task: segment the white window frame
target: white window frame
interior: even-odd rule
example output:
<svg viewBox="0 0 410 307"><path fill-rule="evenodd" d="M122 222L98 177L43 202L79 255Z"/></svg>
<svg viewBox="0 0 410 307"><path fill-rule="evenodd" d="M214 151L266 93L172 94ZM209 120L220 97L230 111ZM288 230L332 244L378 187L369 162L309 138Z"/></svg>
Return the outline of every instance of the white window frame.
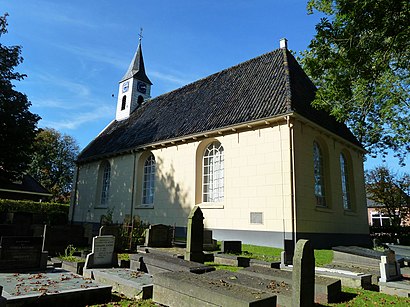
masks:
<svg viewBox="0 0 410 307"><path fill-rule="evenodd" d="M150 154L144 162L143 172L142 199L142 205L153 205L154 201L155 184L156 172L156 162L155 158L153 154Z"/></svg>
<svg viewBox="0 0 410 307"><path fill-rule="evenodd" d="M214 141L206 147L203 155L202 164L202 202L207 203L223 202L224 198L224 149L220 142Z"/></svg>

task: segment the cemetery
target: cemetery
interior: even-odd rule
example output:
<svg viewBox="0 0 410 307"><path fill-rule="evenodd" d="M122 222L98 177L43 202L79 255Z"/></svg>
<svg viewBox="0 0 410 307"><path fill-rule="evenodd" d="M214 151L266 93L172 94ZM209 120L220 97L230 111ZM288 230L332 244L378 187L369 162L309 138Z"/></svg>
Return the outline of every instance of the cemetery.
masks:
<svg viewBox="0 0 410 307"><path fill-rule="evenodd" d="M2 288L0 306L22 306L36 303L42 306L82 306L109 303L116 294L135 303L145 301L167 306L307 306L336 304L350 301L356 295L346 292L348 288L376 291L396 297L408 298L410 294L410 271L407 260L410 256L407 246L393 245L383 251L355 246L334 246L332 261L319 266L315 264L314 250L309 240L299 240L293 250L284 250L280 255L260 258L247 251L240 240L214 242L211 231L204 229L203 216L200 207L195 207L188 216L186 242L175 240L172 226L160 224L147 225L136 246L128 242L120 225L102 225L97 233L78 225L31 225L32 232L15 234L10 225L2 227L0 250L0 284Z"/></svg>

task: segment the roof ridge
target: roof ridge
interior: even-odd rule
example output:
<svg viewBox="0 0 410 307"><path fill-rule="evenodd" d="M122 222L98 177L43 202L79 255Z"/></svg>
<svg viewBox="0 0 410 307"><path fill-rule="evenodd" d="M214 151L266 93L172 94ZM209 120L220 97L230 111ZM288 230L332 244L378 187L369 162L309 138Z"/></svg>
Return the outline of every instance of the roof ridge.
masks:
<svg viewBox="0 0 410 307"><path fill-rule="evenodd" d="M282 48L283 60L284 69L285 73L285 80L287 92L286 103L287 111L291 111L292 109L292 91L291 86L290 73L288 57L288 52L287 48Z"/></svg>

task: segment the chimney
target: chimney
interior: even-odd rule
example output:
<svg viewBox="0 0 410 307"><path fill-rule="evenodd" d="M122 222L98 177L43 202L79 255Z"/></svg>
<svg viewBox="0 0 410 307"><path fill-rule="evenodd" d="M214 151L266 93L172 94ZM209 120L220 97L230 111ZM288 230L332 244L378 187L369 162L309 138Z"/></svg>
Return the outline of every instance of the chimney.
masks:
<svg viewBox="0 0 410 307"><path fill-rule="evenodd" d="M280 38L280 48L283 49L287 49L287 40L286 38L282 38L281 40Z"/></svg>

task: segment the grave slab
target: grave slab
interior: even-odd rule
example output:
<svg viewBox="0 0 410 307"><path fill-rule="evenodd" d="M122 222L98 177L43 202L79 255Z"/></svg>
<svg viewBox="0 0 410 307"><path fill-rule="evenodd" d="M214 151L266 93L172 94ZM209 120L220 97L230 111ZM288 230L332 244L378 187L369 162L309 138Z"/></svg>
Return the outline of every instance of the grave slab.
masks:
<svg viewBox="0 0 410 307"><path fill-rule="evenodd" d="M193 306L234 306L238 307L245 306L276 306L276 296L265 291L261 291L235 284L228 283L220 281L216 281L206 278L206 274L202 275L193 274L186 272L164 272L154 276L154 284L153 301L168 306L188 307Z"/></svg>
<svg viewBox="0 0 410 307"><path fill-rule="evenodd" d="M210 266L204 265L200 263L185 260L160 253L147 253L143 254L130 254L130 266L131 270L137 270L145 271L140 265L145 265L147 269L148 273L154 275L158 273L170 271L172 272L179 271L184 271L199 274L215 270L215 268Z"/></svg>
<svg viewBox="0 0 410 307"><path fill-rule="evenodd" d="M148 299L152 298L153 282L152 275L144 273L145 272L135 271L128 269L113 268L111 269L92 269L92 275L94 280L100 284L111 285L113 290L122 294L131 299Z"/></svg>
<svg viewBox="0 0 410 307"><path fill-rule="evenodd" d="M317 267L316 266L315 271L316 276L321 276L335 279L341 281L342 287L359 288L367 289L371 289L372 285L372 275L364 273L358 273L345 270L327 268Z"/></svg>
<svg viewBox="0 0 410 307"><path fill-rule="evenodd" d="M234 266L239 267L249 267L250 265L250 258L243 257L239 256L222 254L215 254L214 257L214 262L218 264Z"/></svg>
<svg viewBox="0 0 410 307"><path fill-rule="evenodd" d="M315 276L315 301L321 303L330 303L339 301L341 294L341 281L330 278L319 276ZM247 274L251 276L283 281L284 283L292 284L292 271L287 271L278 269L262 267L254 266L241 269L241 273Z"/></svg>
<svg viewBox="0 0 410 307"><path fill-rule="evenodd" d="M380 258L382 256L386 256L388 251L382 252L360 247L356 246L338 246L332 248L334 252L333 261L335 263L341 263L346 264L357 265L363 267L370 267L379 270ZM397 261L402 264L403 262L403 257L396 257Z"/></svg>
<svg viewBox="0 0 410 307"><path fill-rule="evenodd" d="M221 283L234 284L247 287L254 289L258 291L262 291L273 294L277 296L277 302L278 306L291 306L292 290L292 285L289 284L279 279L272 279L260 277L250 276L250 275L241 273L241 271L233 272L228 271L224 270L217 270L212 272L206 273L204 275L206 278L211 280L215 283L219 282Z"/></svg>
<svg viewBox="0 0 410 307"><path fill-rule="evenodd" d="M382 294L383 293L391 295L395 295L403 297L410 297L410 280L400 280L402 281L381 282L379 282L379 290Z"/></svg>
<svg viewBox="0 0 410 307"><path fill-rule="evenodd" d="M85 279L80 275L60 270L45 273L43 272L30 274L4 273L0 273L0 283L3 287L3 296L7 301L7 306L56 306L63 307L89 305L108 302L111 298L111 286L102 285L91 280Z"/></svg>

